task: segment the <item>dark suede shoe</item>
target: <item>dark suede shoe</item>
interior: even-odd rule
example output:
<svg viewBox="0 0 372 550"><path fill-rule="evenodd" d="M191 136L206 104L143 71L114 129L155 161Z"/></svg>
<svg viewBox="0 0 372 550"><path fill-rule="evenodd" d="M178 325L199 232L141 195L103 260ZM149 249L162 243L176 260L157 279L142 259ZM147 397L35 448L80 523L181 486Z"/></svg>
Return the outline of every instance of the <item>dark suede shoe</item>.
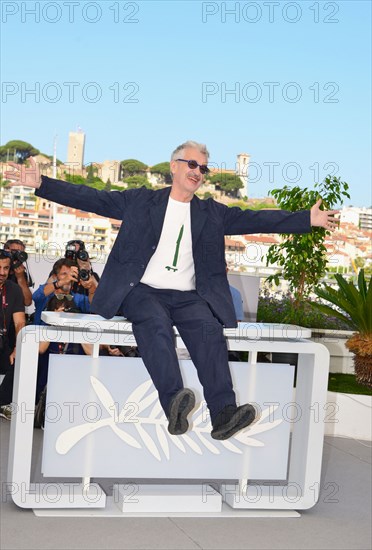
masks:
<svg viewBox="0 0 372 550"><path fill-rule="evenodd" d="M189 425L187 418L187 416L194 407L195 405L195 395L189 388L182 388L172 399L170 403L168 418L169 422L168 427L168 431L173 435L181 435L187 432Z"/></svg>
<svg viewBox="0 0 372 550"><path fill-rule="evenodd" d="M251 404L246 404L238 407L234 405L228 405L218 414L213 422L213 429L211 433L211 437L217 440L224 440L229 438L242 429L252 423L256 416L255 408Z"/></svg>

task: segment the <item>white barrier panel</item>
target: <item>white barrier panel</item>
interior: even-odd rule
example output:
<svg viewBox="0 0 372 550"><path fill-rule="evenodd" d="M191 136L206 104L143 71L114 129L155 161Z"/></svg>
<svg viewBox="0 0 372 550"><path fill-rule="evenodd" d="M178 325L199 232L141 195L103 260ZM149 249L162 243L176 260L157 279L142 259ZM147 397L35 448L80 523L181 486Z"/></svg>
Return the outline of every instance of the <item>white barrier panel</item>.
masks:
<svg viewBox="0 0 372 550"><path fill-rule="evenodd" d="M147 371L140 358L123 359L106 357L96 359L92 370L90 357L72 356L68 358L56 355L51 357L48 385L42 471L46 477L100 477L192 479L286 479L288 464L291 404L294 366L282 364L258 364L230 363L238 401L254 403L262 415L256 422L226 441L216 441L211 438L211 423L195 368L191 361L180 361L184 384L196 393L196 406L193 412L190 430L183 436L173 436L167 431L168 422L160 406L157 392L148 376Z"/></svg>
<svg viewBox="0 0 372 550"><path fill-rule="evenodd" d="M200 408L194 410L191 431L181 436L170 436L166 428L167 424L145 369L140 360L97 357L99 344L118 344L118 340L133 339L130 323L122 319L105 320L96 315L82 315L47 313L49 322L65 326L25 327L18 336L13 399L16 411L12 417L8 476L9 492L17 505L26 508L57 509L82 508L89 509L89 514L106 515L95 508L105 508L106 496L98 484L90 484L90 476L137 478L167 479L174 484L174 479L217 479L223 484L220 490L223 500L233 508L249 510L297 510L311 508L317 501L319 494L324 428L327 413L326 402L329 360L329 353L323 345L303 339L310 336L310 331L297 327L241 323L238 329L225 331L230 350L248 350L249 362L232 364L232 372L239 402L256 401L262 415L255 423L225 442L215 441L210 438L209 420L204 416L201 391L194 367L189 360L181 363L185 384L196 391ZM43 459L43 475L83 477L75 483L31 483L31 466L34 407L39 341L94 343L94 357L63 356L54 358L48 388L48 402ZM256 364L256 357L261 352L298 353L295 397L293 402L293 369L288 365ZM190 502L207 491L214 495L214 489L202 482L198 490L190 490ZM149 502L152 493L144 488L142 502ZM165 488L168 505L172 502L172 494ZM111 496L106 508L112 512ZM183 342L176 336L177 345L182 348ZM115 494L124 495L119 486ZM122 513L116 505L116 513Z"/></svg>

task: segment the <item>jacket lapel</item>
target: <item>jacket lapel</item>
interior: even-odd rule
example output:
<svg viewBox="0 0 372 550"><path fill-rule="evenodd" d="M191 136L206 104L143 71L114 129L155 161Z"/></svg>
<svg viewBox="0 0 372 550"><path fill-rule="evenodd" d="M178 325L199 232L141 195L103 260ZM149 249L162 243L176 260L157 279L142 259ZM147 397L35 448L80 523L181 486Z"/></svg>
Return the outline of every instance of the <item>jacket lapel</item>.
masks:
<svg viewBox="0 0 372 550"><path fill-rule="evenodd" d="M205 223L207 219L207 213L206 206L205 202L199 199L198 197L194 196L191 202L191 226L193 247L194 247L199 237Z"/></svg>
<svg viewBox="0 0 372 550"><path fill-rule="evenodd" d="M156 238L156 242L159 242L164 221L166 210L171 189L171 187L170 187L157 191L155 191L152 204L150 210L150 216Z"/></svg>

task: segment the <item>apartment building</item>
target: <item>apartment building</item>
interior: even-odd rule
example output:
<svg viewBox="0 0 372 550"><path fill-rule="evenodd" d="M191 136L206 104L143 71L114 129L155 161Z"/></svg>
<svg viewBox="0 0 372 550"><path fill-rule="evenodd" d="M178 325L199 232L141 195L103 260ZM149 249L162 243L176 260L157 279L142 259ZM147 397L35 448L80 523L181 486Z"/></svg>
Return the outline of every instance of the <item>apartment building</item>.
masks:
<svg viewBox="0 0 372 550"><path fill-rule="evenodd" d="M355 207L344 207L340 212L340 220L341 224L348 223L353 225L363 230L372 231L372 208L368 208L364 207L363 208Z"/></svg>

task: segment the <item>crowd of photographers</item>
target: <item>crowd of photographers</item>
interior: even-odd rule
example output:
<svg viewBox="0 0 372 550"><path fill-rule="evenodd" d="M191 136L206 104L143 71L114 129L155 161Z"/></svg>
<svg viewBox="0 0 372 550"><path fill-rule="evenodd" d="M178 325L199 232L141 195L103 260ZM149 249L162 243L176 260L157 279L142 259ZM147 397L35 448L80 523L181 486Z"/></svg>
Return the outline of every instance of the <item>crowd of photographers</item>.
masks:
<svg viewBox="0 0 372 550"><path fill-rule="evenodd" d="M32 294L31 289L34 285L27 264L28 256L23 242L17 239L7 241L0 251L0 373L4 377L0 385L0 416L10 420L12 411L11 407L17 334L27 324L43 325L41 317L43 310L73 312L89 313L91 302L99 282L99 277L94 271L83 241L74 240L67 243L64 257L55 262L46 282L38 287ZM91 353L90 347L78 345L40 343L36 400L38 400L46 384L48 367L48 361L50 353ZM122 351L105 346L101 352L112 355L119 355ZM25 307L32 305L33 301L36 310L28 317L25 313Z"/></svg>

